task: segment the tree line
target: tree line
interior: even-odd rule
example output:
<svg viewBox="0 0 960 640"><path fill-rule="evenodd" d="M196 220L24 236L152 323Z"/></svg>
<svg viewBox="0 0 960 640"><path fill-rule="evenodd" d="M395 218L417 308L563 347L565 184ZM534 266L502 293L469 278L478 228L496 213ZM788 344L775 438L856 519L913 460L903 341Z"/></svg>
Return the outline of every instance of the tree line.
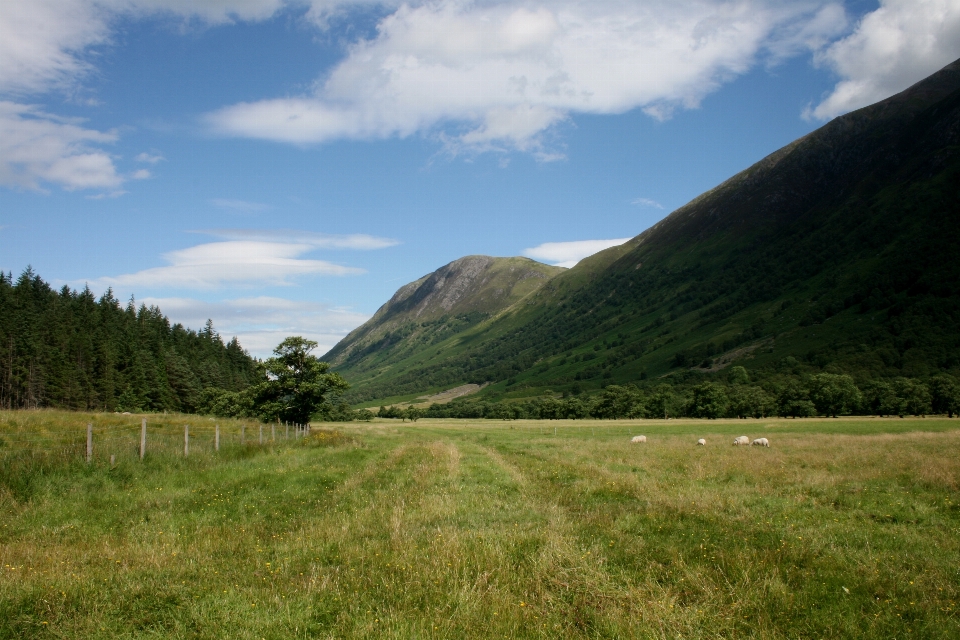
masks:
<svg viewBox="0 0 960 640"><path fill-rule="evenodd" d="M199 332L171 323L156 306L136 305L133 297L124 307L109 288L98 300L87 287L78 291L65 286L56 291L29 267L14 281L12 274L0 273L0 409L34 409L46 407L81 410L145 412L170 411L241 417L306 424L316 417L332 420L349 420L366 417L336 398L349 386L338 374L328 372L329 365L309 354L318 344L298 336L285 339L274 351L274 356L262 361L252 358L234 338L225 343L209 321Z"/></svg>
<svg viewBox="0 0 960 640"><path fill-rule="evenodd" d="M80 410L115 411L197 411L205 390L213 387L231 390L245 389L256 380L257 364L234 338L225 344L210 321L198 332L170 322L157 307L137 306L133 298L123 306L110 289L97 299L89 289L73 290L67 285L56 291L29 267L15 280L11 274L0 273L0 409L32 409L46 407Z"/></svg>
<svg viewBox="0 0 960 640"><path fill-rule="evenodd" d="M458 399L448 404L433 404L422 413L424 417L447 418L530 419L612 419L635 418L658 419L678 417L707 418L747 418L858 415L894 416L939 414L951 417L960 414L960 382L945 373L925 381L909 378L870 381L858 387L851 375L820 373L788 381L784 384L762 386L751 383L748 372L742 367L734 366L724 381L707 381L685 387L663 384L643 389L633 385L609 385L594 396L586 397L566 393L560 398L549 396L524 401L492 402ZM381 408L383 417L408 417L401 411L395 416Z"/></svg>

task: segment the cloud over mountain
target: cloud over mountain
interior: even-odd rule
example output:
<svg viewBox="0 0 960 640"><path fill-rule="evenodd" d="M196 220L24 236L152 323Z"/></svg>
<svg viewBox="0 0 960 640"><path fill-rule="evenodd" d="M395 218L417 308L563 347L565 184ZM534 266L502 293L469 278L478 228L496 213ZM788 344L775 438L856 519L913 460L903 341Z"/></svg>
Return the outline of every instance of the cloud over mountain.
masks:
<svg viewBox="0 0 960 640"><path fill-rule="evenodd" d="M835 71L841 79L832 92L817 106L804 112L807 117L828 119L883 99L903 90L952 61L960 57L960 0L881 0L879 8L863 17L852 34L834 43L816 57L817 61Z"/></svg>
<svg viewBox="0 0 960 640"><path fill-rule="evenodd" d="M535 247L524 249L522 255L534 259L546 262L560 267L571 268L581 260L600 251L611 247L621 245L632 238L620 238L618 239L590 240L559 242L552 242L544 243Z"/></svg>

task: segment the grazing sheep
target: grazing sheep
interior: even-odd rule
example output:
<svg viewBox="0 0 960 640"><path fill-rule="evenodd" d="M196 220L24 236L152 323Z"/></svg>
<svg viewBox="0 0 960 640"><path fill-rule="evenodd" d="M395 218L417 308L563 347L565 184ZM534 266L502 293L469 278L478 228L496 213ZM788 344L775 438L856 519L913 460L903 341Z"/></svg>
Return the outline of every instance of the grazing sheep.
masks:
<svg viewBox="0 0 960 640"><path fill-rule="evenodd" d="M697 440L697 445L704 446L706 445L706 440L702 438Z"/></svg>
<svg viewBox="0 0 960 640"><path fill-rule="evenodd" d="M638 436L634 436L631 440L632 443L646 443L647 439L645 435L636 435Z"/></svg>
<svg viewBox="0 0 960 640"><path fill-rule="evenodd" d="M737 446L750 444L750 439L746 436L740 436L733 441L733 444Z"/></svg>
<svg viewBox="0 0 960 640"><path fill-rule="evenodd" d="M769 442L767 438L758 438L754 440L753 440L751 444L751 446L756 445L760 446L769 447Z"/></svg>

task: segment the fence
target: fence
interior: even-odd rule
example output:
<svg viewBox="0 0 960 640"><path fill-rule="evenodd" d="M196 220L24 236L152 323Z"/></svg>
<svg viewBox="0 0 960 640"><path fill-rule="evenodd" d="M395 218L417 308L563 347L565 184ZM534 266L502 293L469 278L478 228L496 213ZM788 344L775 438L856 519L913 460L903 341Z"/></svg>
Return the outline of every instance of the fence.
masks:
<svg viewBox="0 0 960 640"><path fill-rule="evenodd" d="M112 466L121 460L142 461L147 455L176 455L186 457L202 455L215 455L227 448L269 446L297 441L310 433L310 425L286 424L255 425L255 433L249 433L246 424L226 426L200 423L176 425L169 423L150 423L144 417L140 423L103 425L87 424L85 428L71 425L55 425L45 424L39 430L22 427L0 430L0 460L11 457L52 456L68 460L83 460L89 464L108 462Z"/></svg>

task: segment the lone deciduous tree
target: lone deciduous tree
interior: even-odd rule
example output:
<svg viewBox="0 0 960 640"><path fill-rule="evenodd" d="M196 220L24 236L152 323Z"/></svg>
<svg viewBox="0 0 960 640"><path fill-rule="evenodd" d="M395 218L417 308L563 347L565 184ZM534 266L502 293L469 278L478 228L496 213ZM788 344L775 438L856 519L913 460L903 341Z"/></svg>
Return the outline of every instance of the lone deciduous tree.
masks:
<svg viewBox="0 0 960 640"><path fill-rule="evenodd" d="M329 394L346 390L349 386L339 374L328 372L330 365L309 354L317 346L316 342L296 336L284 339L274 350L275 357L269 358L260 365L264 380L255 387L253 394L256 411L265 420L278 420L304 424L308 423L313 415L330 407Z"/></svg>
<svg viewBox="0 0 960 640"><path fill-rule="evenodd" d="M861 400L861 393L850 376L824 373L811 376L809 383L809 397L820 415L836 417L841 414L848 413L857 408Z"/></svg>

